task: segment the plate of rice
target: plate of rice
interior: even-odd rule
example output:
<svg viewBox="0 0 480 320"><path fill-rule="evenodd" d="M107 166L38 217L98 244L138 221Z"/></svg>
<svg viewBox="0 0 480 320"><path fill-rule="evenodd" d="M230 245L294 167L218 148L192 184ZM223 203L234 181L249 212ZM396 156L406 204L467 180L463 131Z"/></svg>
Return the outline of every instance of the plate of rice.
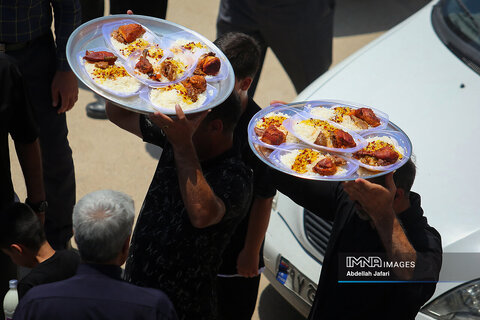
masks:
<svg viewBox="0 0 480 320"><path fill-rule="evenodd" d="M174 55L169 49L173 35L183 33L193 39L198 39L203 49L203 44L221 60L221 69L226 68L225 78L216 78L208 75L204 77L210 86L205 101L198 107L198 104L188 103L184 105L186 114L194 113L213 108L222 103L232 92L235 80L232 66L222 53L210 40L194 31L183 26L165 20L147 16L122 14L102 17L88 21L72 32L67 43L66 56L72 70L80 81L97 94L125 109L144 114L152 114L156 110L148 98L148 103L138 94L124 95L115 90L111 91L107 86L102 86L92 80L86 71L82 59L78 59L79 54L85 55L86 50L94 48L105 47L118 58L117 61L126 69L128 73L139 81L141 87L148 86L145 90L180 83L192 76L198 61L197 53L186 55ZM148 73L148 64L144 66L147 73L137 75L134 71L140 57L144 52L148 56L144 57L152 66L161 64L166 59L171 58L168 65L163 65L165 73L160 72L160 76L152 79ZM175 115L175 110L165 109L166 115ZM135 54L138 58L132 66L129 62ZM185 42L185 49L190 46ZM184 69L181 63L188 66ZM210 62L209 66L216 65Z"/></svg>
<svg viewBox="0 0 480 320"><path fill-rule="evenodd" d="M78 57L79 63L83 65L85 72L93 83L104 90L121 97L130 97L136 95L142 87L142 85L136 78L129 74L124 66L113 53L104 48L95 48L91 50L86 50L83 54L79 54Z"/></svg>
<svg viewBox="0 0 480 320"><path fill-rule="evenodd" d="M102 24L102 32L106 42L109 47L116 51L116 53L124 59L128 58L132 54L138 51L142 51L149 46L154 45L161 45L162 41L151 31L145 26L131 19L126 19L104 24Z"/></svg>
<svg viewBox="0 0 480 320"><path fill-rule="evenodd" d="M192 74L195 66L195 62L194 57L186 56L177 56L173 55L166 50L157 45L153 46L149 46L142 51L138 51L130 55L127 61L127 67L130 73L134 74L141 82L151 87L157 88L171 85L182 81Z"/></svg>
<svg viewBox="0 0 480 320"><path fill-rule="evenodd" d="M381 130L386 128L390 119L387 114L376 109L366 106L356 105L349 103L343 103L335 101L323 101L321 102L311 102L306 105L304 109L311 117L332 121L350 130L361 133L367 133L373 130Z"/></svg>
<svg viewBox="0 0 480 320"><path fill-rule="evenodd" d="M290 144L281 146L268 157L273 163L295 175L304 178L326 180L337 179L341 180L352 175L357 170L358 165L352 162L346 157L331 153L315 149L309 148L300 144Z"/></svg>
<svg viewBox="0 0 480 320"><path fill-rule="evenodd" d="M179 32L166 37L170 40L169 45L169 50L173 55L192 57L195 61L195 68L193 74L204 76L208 82L212 82L224 80L228 75L228 68L225 62L226 58L221 50L219 50L215 47L208 46L207 44L193 34L185 32Z"/></svg>
<svg viewBox="0 0 480 320"><path fill-rule="evenodd" d="M412 150L409 139L403 132L384 130L379 130L364 135L367 145L351 155L352 161L364 168L373 171L391 171L396 169L403 165L411 156Z"/></svg>
<svg viewBox="0 0 480 320"><path fill-rule="evenodd" d="M181 82L167 86L158 88L145 88L140 93L140 97L146 102L150 104L156 110L166 114L175 114L175 105L178 104L186 114L207 105L216 96L217 90L215 87L205 83L205 86L201 88L196 88L196 84L195 82L199 76L193 76Z"/></svg>
<svg viewBox="0 0 480 320"><path fill-rule="evenodd" d="M319 149L331 152L338 152L347 153L354 152L362 148L366 145L364 138L358 134L330 121L311 117L306 113L298 113L296 116L292 117L284 122L284 125L288 131L304 143L313 148Z"/></svg>
<svg viewBox="0 0 480 320"><path fill-rule="evenodd" d="M296 137L287 130L283 124L285 120L298 114L300 110L283 105L274 105L267 107L260 111L253 117L249 123L248 129L249 137L256 143L266 148L274 149L284 143L296 143L300 142Z"/></svg>

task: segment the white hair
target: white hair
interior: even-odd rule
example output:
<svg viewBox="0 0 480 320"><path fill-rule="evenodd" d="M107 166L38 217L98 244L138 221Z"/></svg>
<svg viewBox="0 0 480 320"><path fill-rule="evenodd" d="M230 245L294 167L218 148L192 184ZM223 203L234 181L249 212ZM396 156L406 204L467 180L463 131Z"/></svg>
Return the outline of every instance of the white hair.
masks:
<svg viewBox="0 0 480 320"><path fill-rule="evenodd" d="M98 263L104 263L112 260L120 253L125 242L130 235L132 230L134 218L134 203L130 196L120 192L111 190L100 190L88 194L78 201L74 208L73 215L73 227L75 239L82 259L89 262Z"/></svg>

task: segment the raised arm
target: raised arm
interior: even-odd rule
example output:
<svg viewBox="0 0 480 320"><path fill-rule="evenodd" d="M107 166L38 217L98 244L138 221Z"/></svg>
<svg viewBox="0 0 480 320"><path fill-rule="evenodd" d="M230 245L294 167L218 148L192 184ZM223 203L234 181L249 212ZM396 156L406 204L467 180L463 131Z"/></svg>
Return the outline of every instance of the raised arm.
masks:
<svg viewBox="0 0 480 320"><path fill-rule="evenodd" d="M125 130L134 134L143 139L143 136L140 127L140 121L139 123L140 116L139 114L125 109L118 106L108 101L106 103L106 112L109 120L115 124L119 127Z"/></svg>
<svg viewBox="0 0 480 320"><path fill-rule="evenodd" d="M208 111L197 114L197 116L191 119L187 119L178 104L176 107L177 117L175 120L161 113L157 112L150 120L164 131L173 148L177 171L178 179L183 201L192 225L197 228L204 228L216 224L221 221L225 213L225 206L222 200L216 196L213 190L204 177L200 164L192 139L192 137L201 122L206 116Z"/></svg>
<svg viewBox="0 0 480 320"><path fill-rule="evenodd" d="M362 208L370 217L376 229L390 261L394 262L407 261L417 262L417 253L413 246L410 242L398 218L394 209L394 200L397 190L393 178L393 172L386 175L385 181L386 187L361 179L344 183L344 189L349 195L351 200L359 203ZM393 271L401 280L408 280L412 279L414 272L414 268L394 268Z"/></svg>

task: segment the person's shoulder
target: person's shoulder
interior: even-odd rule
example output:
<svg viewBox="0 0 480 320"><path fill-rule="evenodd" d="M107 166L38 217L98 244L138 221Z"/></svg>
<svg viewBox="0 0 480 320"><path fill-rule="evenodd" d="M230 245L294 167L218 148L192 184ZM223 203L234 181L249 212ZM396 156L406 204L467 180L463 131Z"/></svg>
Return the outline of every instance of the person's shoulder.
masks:
<svg viewBox="0 0 480 320"><path fill-rule="evenodd" d="M58 255L59 259L66 260L78 263L80 263L81 259L79 254L77 251L71 250L59 250L55 252Z"/></svg>
<svg viewBox="0 0 480 320"><path fill-rule="evenodd" d="M54 297L58 296L62 296L65 291L69 291L70 285L70 281L72 278L68 279L44 284L37 285L32 288L27 292L23 298L23 300L29 301L30 300L42 299Z"/></svg>

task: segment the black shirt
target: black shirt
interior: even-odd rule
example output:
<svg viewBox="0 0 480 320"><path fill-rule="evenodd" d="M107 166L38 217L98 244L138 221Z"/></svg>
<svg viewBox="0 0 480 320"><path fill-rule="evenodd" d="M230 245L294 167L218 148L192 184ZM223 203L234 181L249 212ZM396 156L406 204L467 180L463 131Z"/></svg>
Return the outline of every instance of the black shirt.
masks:
<svg viewBox="0 0 480 320"><path fill-rule="evenodd" d="M39 264L34 268L23 278L19 282L17 287L19 298L20 299L32 288L39 285L64 280L75 275L78 266L80 262L80 257L76 252L68 250L56 251L53 256Z"/></svg>
<svg viewBox="0 0 480 320"><path fill-rule="evenodd" d="M436 283L358 284L348 284L338 283L339 277L339 261L341 254L358 253L362 254L375 253L385 253L384 248L376 230L368 222L359 218L355 205L344 191L340 183L326 182L315 182L297 179L278 173L275 177L275 181L279 190L290 197L296 202L324 219L335 221L332 230L324 258L318 287L310 314L309 319L414 319L421 306L434 294ZM442 251L440 235L433 227L429 226L420 204L420 195L410 192L410 208L397 215L411 244L417 252L417 259L415 264L414 279L421 280L438 281L441 264L441 255Z"/></svg>
<svg viewBox="0 0 480 320"><path fill-rule="evenodd" d="M247 106L238 122L234 132L234 141L235 147L242 153L242 158L246 165L253 170L254 184L254 189L253 191L254 197L265 198L270 198L275 195L276 190L272 183L270 168L264 163L254 154L249 145L247 128L249 123L252 118L261 108L255 103L253 99L249 98ZM251 207L251 203L247 215L242 220L232 237L223 255L223 261L218 274L231 275L237 274L237 259L240 252L243 249L248 228ZM259 268L264 267L263 254L263 250L260 250L259 264Z"/></svg>
<svg viewBox="0 0 480 320"><path fill-rule="evenodd" d="M251 199L251 170L245 166L236 152L232 149L215 158L201 163L203 174L216 195L225 203L226 213L219 223L206 228L195 228L191 223L183 202L179 186L173 150L160 129L152 124L146 117L141 116L140 125L144 140L162 147L163 151L136 224L126 268L126 279L137 285L162 289L172 301L180 319L214 319L216 312L216 296L214 282L221 260L221 255L232 233L245 214Z"/></svg>
<svg viewBox="0 0 480 320"><path fill-rule="evenodd" d="M31 106L26 94L23 80L19 70L12 59L0 52L0 152L0 209L14 201L14 193L11 178L8 138L8 133L16 143L27 144L33 143L36 139L38 135L38 130L33 117Z"/></svg>

